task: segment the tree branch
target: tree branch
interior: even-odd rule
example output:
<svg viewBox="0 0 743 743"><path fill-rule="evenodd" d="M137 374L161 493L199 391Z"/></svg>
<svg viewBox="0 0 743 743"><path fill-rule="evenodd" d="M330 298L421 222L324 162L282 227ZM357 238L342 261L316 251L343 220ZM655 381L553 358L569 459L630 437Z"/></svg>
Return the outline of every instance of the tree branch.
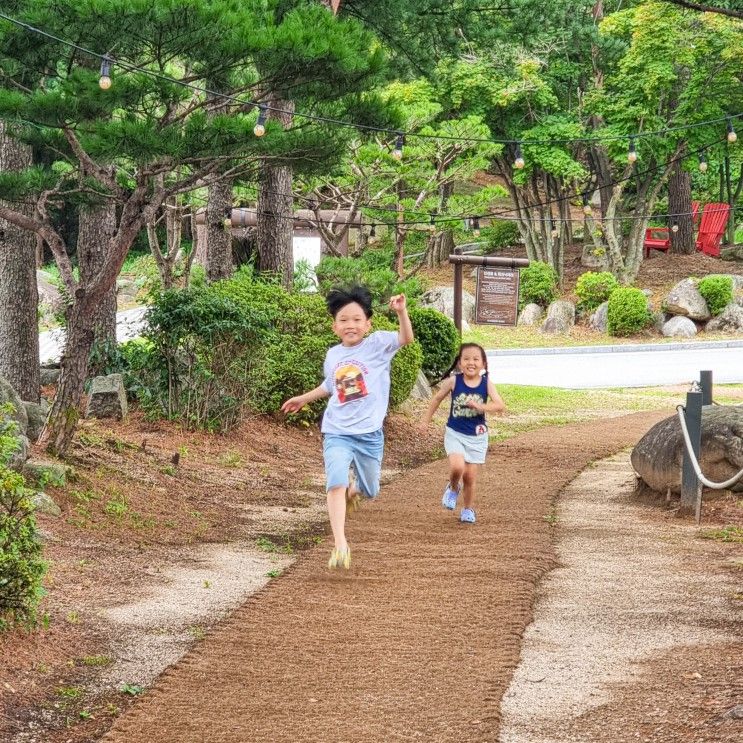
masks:
<svg viewBox="0 0 743 743"><path fill-rule="evenodd" d="M666 0L664 1L687 9L694 10L700 12L707 12L719 14L738 19L743 19L743 10L739 10L727 9L709 5L703 3L693 2L689 0Z"/></svg>

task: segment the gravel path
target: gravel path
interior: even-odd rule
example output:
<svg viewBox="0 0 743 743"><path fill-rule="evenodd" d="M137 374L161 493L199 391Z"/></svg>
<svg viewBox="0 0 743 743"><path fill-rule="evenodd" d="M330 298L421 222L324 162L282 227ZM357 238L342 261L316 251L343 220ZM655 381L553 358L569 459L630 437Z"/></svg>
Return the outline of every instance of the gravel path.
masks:
<svg viewBox="0 0 743 743"><path fill-rule="evenodd" d="M376 503L366 505L352 521L349 536L354 552L354 567L346 574L326 570L327 545L311 550L289 573L254 596L157 682L102 740L112 743L181 743L312 742L471 741L495 743L498 737L501 699L519 659L522 635L531 618L537 583L555 561L548 519L554 498L586 466L635 442L662 414L641 414L538 431L493 446L480 483L479 523L473 527L460 524L438 504L446 473L445 461L425 466L397 480Z"/></svg>

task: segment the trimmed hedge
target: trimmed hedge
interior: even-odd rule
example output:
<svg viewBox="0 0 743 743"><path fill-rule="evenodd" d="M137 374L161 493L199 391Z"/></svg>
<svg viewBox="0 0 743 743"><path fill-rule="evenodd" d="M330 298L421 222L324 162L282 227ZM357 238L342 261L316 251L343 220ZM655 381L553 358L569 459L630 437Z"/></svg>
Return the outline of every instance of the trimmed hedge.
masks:
<svg viewBox="0 0 743 743"><path fill-rule="evenodd" d="M519 309L523 309L526 304L534 303L546 308L557 296L558 277L554 268L549 264L535 260L527 267L520 270Z"/></svg>
<svg viewBox="0 0 743 743"><path fill-rule="evenodd" d="M619 285L618 281L612 273L608 272L589 272L583 274L577 279L575 292L579 300L578 309L589 312L594 310L604 302L608 300L611 294Z"/></svg>
<svg viewBox="0 0 743 743"><path fill-rule="evenodd" d="M698 285L698 290L706 302L710 313L714 316L719 315L733 300L733 281L730 276L718 275L709 275L701 280Z"/></svg>
<svg viewBox="0 0 743 743"><path fill-rule="evenodd" d="M652 315L648 309L648 301L646 296L640 289L631 287L619 287L613 291L608 301L607 329L610 335L619 336L628 336L643 330L652 322Z"/></svg>
<svg viewBox="0 0 743 743"><path fill-rule="evenodd" d="M451 366L457 353L459 345L459 335L452 320L437 310L430 308L413 308L409 311L415 337L422 347L423 357L422 370L430 383L435 383L442 379Z"/></svg>

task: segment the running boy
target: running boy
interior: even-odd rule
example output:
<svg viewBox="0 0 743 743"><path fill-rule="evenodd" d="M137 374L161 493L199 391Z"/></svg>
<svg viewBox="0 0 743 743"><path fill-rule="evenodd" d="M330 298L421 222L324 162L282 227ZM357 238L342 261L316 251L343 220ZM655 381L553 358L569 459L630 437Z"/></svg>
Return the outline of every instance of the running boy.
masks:
<svg viewBox="0 0 743 743"><path fill-rule="evenodd" d="M458 368L458 372L444 379L435 395L421 424L421 428L427 427L436 411L445 397L451 395L450 413L445 431L444 446L449 459L450 469L449 480L442 499L443 508L454 511L463 483L463 505L459 520L466 523L475 523L476 517L474 509L475 487L479 466L484 464L488 447L488 432L485 413L502 413L505 409L505 405L487 374L487 359L484 349L478 344L466 343L461 345L458 355L450 372Z"/></svg>
<svg viewBox="0 0 743 743"><path fill-rule="evenodd" d="M399 348L413 341L413 333L404 294L390 298L389 306L398 315L399 331L377 331L367 336L371 328L372 300L369 291L363 287L356 286L346 290L333 288L327 298L327 307L333 318L333 331L342 342L328 350L324 364L324 382L315 389L286 401L281 408L284 413L295 413L305 405L326 397L331 397L322 420L323 444L328 510L335 545L328 566L350 568L351 553L345 535L346 499L356 496L349 483L349 468L353 466L359 492L369 499L378 496L384 441L382 426L387 412L390 384L390 366L392 358Z"/></svg>

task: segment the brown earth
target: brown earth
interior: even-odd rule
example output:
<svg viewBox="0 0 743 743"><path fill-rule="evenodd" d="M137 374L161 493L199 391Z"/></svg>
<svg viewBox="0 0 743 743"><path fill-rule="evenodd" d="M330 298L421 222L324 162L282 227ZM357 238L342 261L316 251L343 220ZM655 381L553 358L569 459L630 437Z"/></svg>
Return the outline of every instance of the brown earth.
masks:
<svg viewBox="0 0 743 743"><path fill-rule="evenodd" d="M588 463L632 444L660 415L645 413L609 420L529 433L492 447L489 463L480 480L479 523L470 529L439 508L439 492L447 474L444 461L426 465L394 482L378 503L367 505L352 523L349 535L355 562L349 574L326 570L327 548L313 548L282 580L273 583L238 610L180 663L168 670L131 711L118 720L104 740L110 743L161 740L172 742L319 741L497 741L500 700L519 658L520 638L530 619L536 584L554 560L548 517L553 499Z"/></svg>

